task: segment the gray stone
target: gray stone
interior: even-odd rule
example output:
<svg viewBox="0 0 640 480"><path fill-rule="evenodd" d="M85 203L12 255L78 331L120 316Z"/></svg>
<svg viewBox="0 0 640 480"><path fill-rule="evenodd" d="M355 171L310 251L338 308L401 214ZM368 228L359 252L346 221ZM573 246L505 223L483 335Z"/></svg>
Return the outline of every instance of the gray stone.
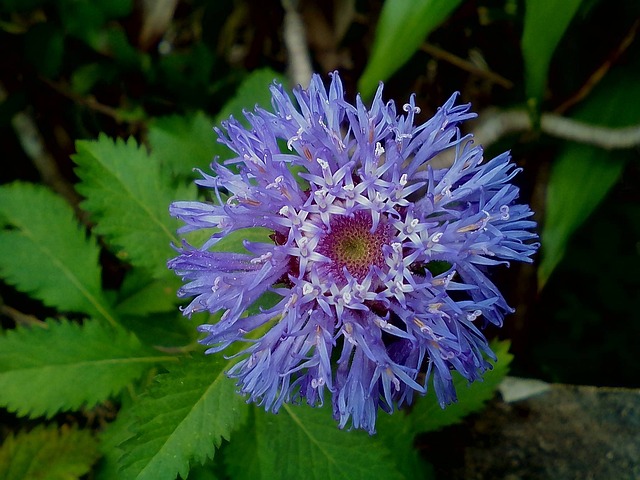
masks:
<svg viewBox="0 0 640 480"><path fill-rule="evenodd" d="M553 384L528 398L508 403L502 400L492 401L486 410L469 418L464 424L425 436L418 445L434 465L438 479L484 480L493 479L520 480L615 480L640 479L640 390L561 385ZM429 444L435 441L442 444L440 449Z"/></svg>

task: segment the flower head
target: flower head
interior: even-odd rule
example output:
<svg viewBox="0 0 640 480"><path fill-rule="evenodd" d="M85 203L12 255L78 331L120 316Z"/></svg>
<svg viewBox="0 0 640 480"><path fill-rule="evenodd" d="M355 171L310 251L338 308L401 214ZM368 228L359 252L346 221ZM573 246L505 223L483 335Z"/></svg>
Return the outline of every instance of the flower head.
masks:
<svg viewBox="0 0 640 480"><path fill-rule="evenodd" d="M334 415L341 428L347 425L374 433L378 408L388 412L413 400L414 391L424 395L431 384L442 406L457 400L450 371L454 369L471 382L480 378L494 357L480 329L488 322L500 326L505 314L512 311L495 285L486 276L487 267L516 260L529 262L537 247L530 207L516 203L519 189L509 182L518 172L506 152L485 163L482 149L460 133L459 123L475 116L468 105L455 105L456 93L425 123L415 127L413 118L419 111L412 96L399 115L394 104L382 101L382 84L368 110L358 96L355 106L346 102L338 73L333 74L328 91L316 75L307 89L294 90L295 104L280 85L271 86L274 114L260 108L245 114L249 129L231 117L216 133L237 156L212 166L214 177L203 172L198 184L212 189L216 202L174 202L170 213L184 221L182 232L213 228L215 233L199 248L185 242L168 265L185 280L179 296L194 298L184 310L186 316L198 311L223 312L219 322L199 326L209 353L218 352L238 341L247 344L227 374L236 379L240 391L269 411L277 411L284 402L305 401L312 405L322 404L326 391L331 396ZM211 249L232 233L255 227L269 229L264 242L244 241L245 254ZM432 167L434 157L449 150L455 159L449 168ZM247 310L269 291L278 299L269 306Z"/></svg>

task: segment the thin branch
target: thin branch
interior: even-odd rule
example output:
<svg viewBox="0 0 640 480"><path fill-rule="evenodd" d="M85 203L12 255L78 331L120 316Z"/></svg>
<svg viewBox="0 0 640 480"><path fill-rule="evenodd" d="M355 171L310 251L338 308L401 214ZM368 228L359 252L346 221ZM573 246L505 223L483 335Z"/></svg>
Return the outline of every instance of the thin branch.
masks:
<svg viewBox="0 0 640 480"><path fill-rule="evenodd" d="M118 123L136 123L127 120L123 115L122 112L117 109L99 102L92 95L84 97L74 92L62 85L45 78L40 79L58 93L71 100L75 103L86 107L111 118Z"/></svg>
<svg viewBox="0 0 640 480"><path fill-rule="evenodd" d="M634 22L634 23L621 42L605 62L590 76L582 87L572 97L568 99L553 111L559 114L566 112L569 108L576 104L586 97L601 80L610 69L633 42L640 26L640 18Z"/></svg>
<svg viewBox="0 0 640 480"><path fill-rule="evenodd" d="M44 139L31 115L25 111L16 113L13 117L11 122L17 137L24 151L40 174L43 182L63 197L72 206L77 209L80 199L73 187L60 173L55 160L46 148ZM7 97L7 93L3 85L0 83L0 103Z"/></svg>
<svg viewBox="0 0 640 480"><path fill-rule="evenodd" d="M15 114L12 120L12 124L25 153L30 159L40 174L42 181L67 200L70 205L76 208L80 199L70 183L60 174L55 160L52 156L46 149L44 140L35 122L30 115L24 112L20 112Z"/></svg>
<svg viewBox="0 0 640 480"><path fill-rule="evenodd" d="M496 73L484 68L479 67L473 63L438 47L428 43L423 43L420 48L423 51L436 58L440 59L474 75L484 78L505 88L510 90L513 86L513 82Z"/></svg>
<svg viewBox="0 0 640 480"><path fill-rule="evenodd" d="M301 85L306 88L309 85L313 71L310 54L308 49L304 24L300 15L296 8L297 0L282 0L282 4L285 11L284 24L284 41L289 54L289 61L290 77L294 85Z"/></svg>
<svg viewBox="0 0 640 480"><path fill-rule="evenodd" d="M613 128L593 125L571 119L552 113L542 113L540 120L540 131L550 136L595 146L605 149L625 149L640 146L640 125L618 128ZM495 111L482 114L474 129L474 135L477 143L486 146L490 145L508 134L532 131L533 125L529 113L525 110L511 110L509 111Z"/></svg>
<svg viewBox="0 0 640 480"><path fill-rule="evenodd" d="M18 310L14 308L4 304L0 304L0 315L3 315L9 318L17 325L25 327L31 327L48 328L47 324L36 317L32 315L23 313Z"/></svg>

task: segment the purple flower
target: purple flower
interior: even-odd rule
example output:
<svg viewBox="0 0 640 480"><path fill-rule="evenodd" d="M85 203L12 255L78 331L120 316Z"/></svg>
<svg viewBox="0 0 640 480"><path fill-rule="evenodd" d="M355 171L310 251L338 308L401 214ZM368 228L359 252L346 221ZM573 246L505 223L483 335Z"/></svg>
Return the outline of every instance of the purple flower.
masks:
<svg viewBox="0 0 640 480"><path fill-rule="evenodd" d="M237 341L244 344L228 374L236 379L240 392L269 411L277 412L284 402L305 401L312 405L321 404L328 390L338 424L374 432L378 407L388 412L411 402L415 391L423 395L431 384L442 407L457 400L450 371L456 370L470 382L480 378L495 357L480 329L488 322L500 326L504 315L512 311L495 285L484 275L488 267L514 260L528 262L537 248L529 206L517 204L518 188L509 183L518 172L506 152L485 163L482 149L460 133L459 123L475 116L468 105L455 105L456 93L425 124L414 126L414 117L419 111L413 95L399 116L393 103L382 101L382 84L368 110L358 96L355 106L346 102L338 73L334 73L328 92L317 75L308 89L295 89L295 104L280 85L271 86L274 114L259 108L245 114L249 129L231 117L218 132L221 141L238 156L212 166L214 177L203 172L198 184L211 189L215 203L174 202L170 213L186 223L180 233L209 229L214 232L200 248L185 242L168 265L186 281L178 296L194 298L184 310L186 316L198 311L223 312L219 322L199 326L208 354L221 351ZM254 227L269 229L264 242L244 241L245 254L211 249L232 233ZM269 292L278 299L266 307L256 308L255 303ZM441 152L453 162L449 168L434 167Z"/></svg>

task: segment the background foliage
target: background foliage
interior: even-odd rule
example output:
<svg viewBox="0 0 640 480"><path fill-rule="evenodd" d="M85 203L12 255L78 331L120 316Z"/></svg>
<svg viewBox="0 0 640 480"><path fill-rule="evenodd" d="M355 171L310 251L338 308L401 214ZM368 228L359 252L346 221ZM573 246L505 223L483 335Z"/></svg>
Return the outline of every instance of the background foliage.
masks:
<svg viewBox="0 0 640 480"><path fill-rule="evenodd" d="M640 293L640 205L638 147L611 150L560 139L542 128L549 111L592 125L620 127L640 124L640 46L637 38L640 10L638 2L511 0L346 0L297 2L314 70L323 73L339 68L351 100L357 90L367 99L383 79L386 97L402 102L414 91L424 120L456 89L482 114L473 129L481 130L488 111L523 110L531 121L531 129L497 136L487 147L489 156L509 148L524 171L520 176L523 197L538 213L543 247L536 267L511 266L496 278L517 310L498 334L512 342L494 342L499 360L482 384L458 385L459 403L442 411L431 394L419 400L411 411L380 417L377 436L337 430L328 410L289 406L276 416L245 404L224 374L228 362L221 356L203 357L194 328L207 317L183 320L174 294L180 281L165 268L178 225L166 212L170 201L200 198L192 182L195 168L206 169L213 158L228 153L216 140L211 126L256 104L269 108L268 86L274 79L287 83L292 70L284 32L288 2L267 1L0 0L0 130L4 158L0 179L0 408L0 478L194 479L293 478L427 478L435 473L414 447L423 432L436 431L482 408L506 373L513 356L512 372L552 381L637 387L640 370L635 345L640 323L634 301Z"/></svg>

